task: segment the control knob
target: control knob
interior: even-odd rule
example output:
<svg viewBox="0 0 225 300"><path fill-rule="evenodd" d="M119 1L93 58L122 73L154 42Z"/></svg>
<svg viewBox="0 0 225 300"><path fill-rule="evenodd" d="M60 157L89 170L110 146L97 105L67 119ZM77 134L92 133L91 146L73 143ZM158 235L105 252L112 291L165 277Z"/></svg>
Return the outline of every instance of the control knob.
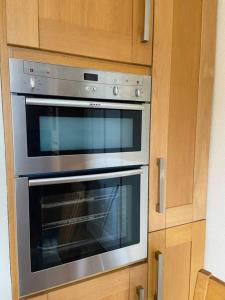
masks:
<svg viewBox="0 0 225 300"><path fill-rule="evenodd" d="M136 90L135 88L135 94L137 98L138 96L138 99L141 95L141 91L138 87Z"/></svg>
<svg viewBox="0 0 225 300"><path fill-rule="evenodd" d="M116 97L119 93L119 89L118 86L114 86L113 89L113 93Z"/></svg>
<svg viewBox="0 0 225 300"><path fill-rule="evenodd" d="M34 89L35 87L35 82L34 78L31 77L30 80L30 85L31 89Z"/></svg>

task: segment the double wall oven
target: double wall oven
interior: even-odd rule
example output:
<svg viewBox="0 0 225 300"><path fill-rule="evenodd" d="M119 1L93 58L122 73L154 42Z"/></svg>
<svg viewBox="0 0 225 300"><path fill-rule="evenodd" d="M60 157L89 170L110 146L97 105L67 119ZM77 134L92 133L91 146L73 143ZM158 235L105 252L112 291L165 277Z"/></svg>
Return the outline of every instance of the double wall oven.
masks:
<svg viewBox="0 0 225 300"><path fill-rule="evenodd" d="M147 258L147 218L150 102L150 77L137 75L89 70L15 59L10 59L10 79L16 199L18 262L19 267L20 295L22 296L107 270L123 266Z"/></svg>

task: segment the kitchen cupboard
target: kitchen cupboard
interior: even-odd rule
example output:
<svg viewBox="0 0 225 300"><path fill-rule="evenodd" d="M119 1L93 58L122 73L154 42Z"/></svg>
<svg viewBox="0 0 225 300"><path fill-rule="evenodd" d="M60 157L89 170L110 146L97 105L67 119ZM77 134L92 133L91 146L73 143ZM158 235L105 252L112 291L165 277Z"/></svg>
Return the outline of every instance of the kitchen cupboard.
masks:
<svg viewBox="0 0 225 300"><path fill-rule="evenodd" d="M51 291L42 296L32 297L27 300L81 300L79 299L88 300L134 300L138 299L138 290L143 287L144 291L145 297L143 300L147 300L147 263L141 263L143 264L136 265L132 267L110 273L69 286Z"/></svg>
<svg viewBox="0 0 225 300"><path fill-rule="evenodd" d="M149 277L148 284L149 282L148 299L151 300L157 299L172 300L192 300L198 271L203 267L204 257L204 245L205 225L205 221L201 221L154 232L149 234ZM157 294L164 298L154 298Z"/></svg>
<svg viewBox="0 0 225 300"><path fill-rule="evenodd" d="M152 79L151 139L150 170L150 181L149 232L187 223L205 218L205 211L208 156L213 75L216 16L216 1L198 0L185 1L181 0L155 1L153 60Z"/></svg>
<svg viewBox="0 0 225 300"><path fill-rule="evenodd" d="M6 18L7 24L6 28L7 32L7 42L10 44L16 44L22 46L35 47L39 47L38 24L38 1L34 0L6 0Z"/></svg>
<svg viewBox="0 0 225 300"><path fill-rule="evenodd" d="M9 44L26 46L79 55L126 62L130 62L147 65L151 65L153 11L153 0L117 0L119 1L103 0L98 1L92 0L40 0L22 1L6 0L7 26L7 40Z"/></svg>

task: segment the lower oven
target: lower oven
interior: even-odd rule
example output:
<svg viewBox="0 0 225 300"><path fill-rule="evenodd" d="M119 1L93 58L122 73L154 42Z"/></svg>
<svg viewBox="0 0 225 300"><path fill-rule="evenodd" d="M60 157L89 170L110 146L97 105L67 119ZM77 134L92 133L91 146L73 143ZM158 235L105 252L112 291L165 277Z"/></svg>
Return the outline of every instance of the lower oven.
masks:
<svg viewBox="0 0 225 300"><path fill-rule="evenodd" d="M145 259L147 255L147 214L148 192L148 166L139 168L113 171L101 173L87 173L73 176L36 178L21 177L16 179L16 202L18 253L20 296L23 296L104 271L116 268Z"/></svg>

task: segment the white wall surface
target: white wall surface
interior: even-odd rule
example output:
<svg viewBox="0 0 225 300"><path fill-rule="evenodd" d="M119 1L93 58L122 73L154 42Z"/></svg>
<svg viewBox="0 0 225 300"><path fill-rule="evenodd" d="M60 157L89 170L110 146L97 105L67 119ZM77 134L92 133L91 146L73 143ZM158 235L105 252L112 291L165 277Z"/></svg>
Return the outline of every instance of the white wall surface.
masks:
<svg viewBox="0 0 225 300"><path fill-rule="evenodd" d="M215 83L214 89L213 108L212 122L211 139L210 151L209 170L208 201L207 216L206 245L205 268L211 272L220 279L225 281L225 0L218 0L217 41L216 60Z"/></svg>
<svg viewBox="0 0 225 300"><path fill-rule="evenodd" d="M7 211L7 199L6 184L5 161L5 155L4 138L3 127L2 110L1 89L0 85L0 300L12 300L11 289L10 267L9 252L8 226Z"/></svg>

